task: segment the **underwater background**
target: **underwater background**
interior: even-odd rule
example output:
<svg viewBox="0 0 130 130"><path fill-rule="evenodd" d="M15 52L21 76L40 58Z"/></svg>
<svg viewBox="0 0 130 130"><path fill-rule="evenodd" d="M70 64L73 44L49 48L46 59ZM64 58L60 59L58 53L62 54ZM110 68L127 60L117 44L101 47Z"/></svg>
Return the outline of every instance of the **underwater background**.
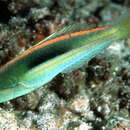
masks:
<svg viewBox="0 0 130 130"><path fill-rule="evenodd" d="M90 62L79 69L67 74L60 74L53 79L53 80L37 90L19 98L6 102L0 104L0 130L119 130L123 129L127 130L130 129L130 39L126 39L121 41L117 41L94 58ZM83 23L96 24L97 26L101 26L115 22L117 18L121 15L124 10L130 8L130 0L0 0L0 65L4 64L45 38L62 27L76 23Z"/></svg>

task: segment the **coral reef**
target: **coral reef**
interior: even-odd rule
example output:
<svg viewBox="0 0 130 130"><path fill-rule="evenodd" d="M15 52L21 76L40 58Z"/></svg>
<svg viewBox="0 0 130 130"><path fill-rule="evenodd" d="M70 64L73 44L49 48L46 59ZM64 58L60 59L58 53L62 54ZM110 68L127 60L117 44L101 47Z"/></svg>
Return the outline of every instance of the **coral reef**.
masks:
<svg viewBox="0 0 130 130"><path fill-rule="evenodd" d="M49 129L62 130L76 130L99 129L103 130L110 129L130 129L130 117L129 113L130 109L130 88L129 90L130 82L130 39L122 41L118 41L102 52L88 63L81 68L74 71L68 74L60 74L47 84L33 92L13 100L6 102L0 104L0 130L18 130L16 129L23 130L21 129L30 130L45 130ZM49 35L57 30L60 26L64 26L75 22L96 24L99 26L115 21L120 15L123 10L129 8L130 4L129 0L74 0L26 0L16 0L16 1L0 0L0 9L1 13L0 18L0 65L4 64Z"/></svg>

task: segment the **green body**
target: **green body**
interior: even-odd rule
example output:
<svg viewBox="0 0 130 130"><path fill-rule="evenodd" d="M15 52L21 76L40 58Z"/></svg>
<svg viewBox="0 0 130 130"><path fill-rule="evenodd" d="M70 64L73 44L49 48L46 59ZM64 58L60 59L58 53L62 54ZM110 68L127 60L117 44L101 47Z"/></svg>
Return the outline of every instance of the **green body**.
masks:
<svg viewBox="0 0 130 130"><path fill-rule="evenodd" d="M12 64L3 69L0 70L0 102L8 101L9 100L26 94L40 87L51 80L53 78L58 74L61 73L71 72L73 70L86 63L90 60L97 54L116 40L130 37L130 11L127 15L116 23L118 24L113 25L109 28L103 31L100 31L92 33L88 35L82 35L74 37L71 37L68 39L56 42L52 44L36 50L29 54L21 58Z"/></svg>

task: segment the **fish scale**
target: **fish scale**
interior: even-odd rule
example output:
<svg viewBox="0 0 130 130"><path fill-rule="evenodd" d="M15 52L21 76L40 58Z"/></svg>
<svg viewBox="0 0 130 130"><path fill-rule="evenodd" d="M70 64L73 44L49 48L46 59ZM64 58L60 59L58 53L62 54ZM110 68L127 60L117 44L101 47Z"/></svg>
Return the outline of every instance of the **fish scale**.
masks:
<svg viewBox="0 0 130 130"><path fill-rule="evenodd" d="M0 68L0 103L7 101L26 94L40 87L53 79L57 75L60 73L67 73L72 71L78 68L86 63L99 53L105 48L112 44L114 41L127 38L130 38L130 10L129 10L119 18L115 24L110 25L110 24L105 26L86 30L81 29L80 31L76 31L75 26L71 25L73 26L66 27L52 34L52 35L41 41L38 44L27 50L22 54L7 63ZM73 32L71 32L71 27ZM80 24L77 25L80 26Z"/></svg>

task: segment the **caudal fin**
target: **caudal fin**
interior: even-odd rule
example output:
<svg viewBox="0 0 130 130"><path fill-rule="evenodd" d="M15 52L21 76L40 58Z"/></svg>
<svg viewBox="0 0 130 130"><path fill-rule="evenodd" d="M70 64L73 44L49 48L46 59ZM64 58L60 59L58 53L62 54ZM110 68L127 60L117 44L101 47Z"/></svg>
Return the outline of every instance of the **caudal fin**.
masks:
<svg viewBox="0 0 130 130"><path fill-rule="evenodd" d="M116 25L119 30L121 39L122 38L130 38L130 9L129 9L124 13L123 13L121 17L120 16L118 23L117 21Z"/></svg>

